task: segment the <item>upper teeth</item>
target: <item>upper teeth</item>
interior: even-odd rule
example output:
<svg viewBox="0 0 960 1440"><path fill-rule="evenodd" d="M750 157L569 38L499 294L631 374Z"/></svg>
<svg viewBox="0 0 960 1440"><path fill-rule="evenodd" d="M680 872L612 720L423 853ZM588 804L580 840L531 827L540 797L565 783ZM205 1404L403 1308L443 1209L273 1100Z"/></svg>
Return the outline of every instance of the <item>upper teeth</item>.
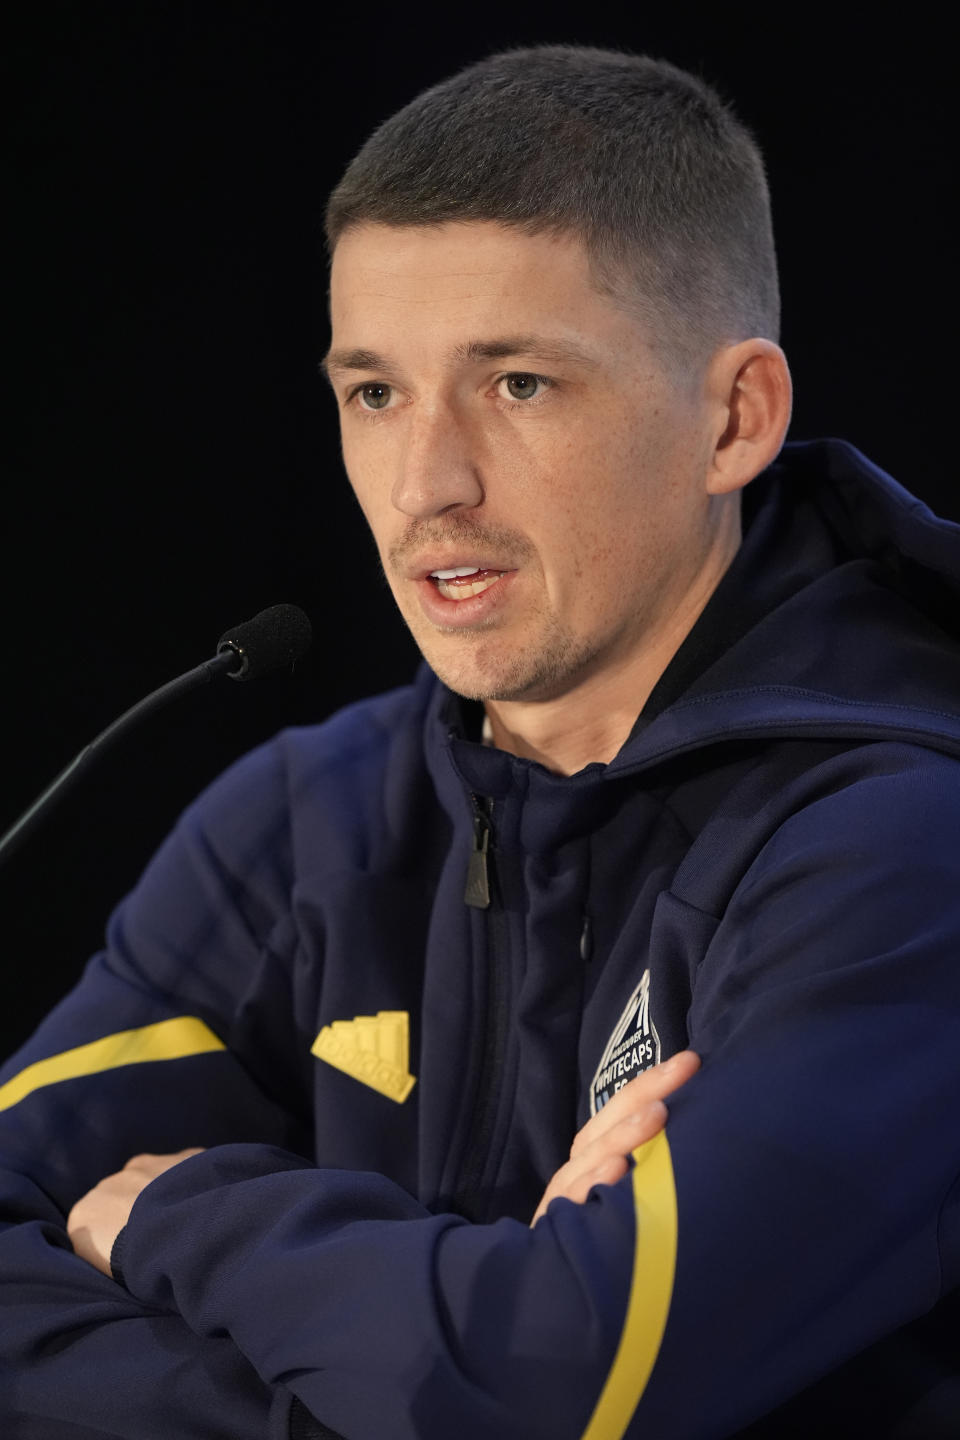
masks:
<svg viewBox="0 0 960 1440"><path fill-rule="evenodd" d="M478 567L457 567L452 569L442 570L431 572L432 577L443 580L447 580L478 573Z"/></svg>

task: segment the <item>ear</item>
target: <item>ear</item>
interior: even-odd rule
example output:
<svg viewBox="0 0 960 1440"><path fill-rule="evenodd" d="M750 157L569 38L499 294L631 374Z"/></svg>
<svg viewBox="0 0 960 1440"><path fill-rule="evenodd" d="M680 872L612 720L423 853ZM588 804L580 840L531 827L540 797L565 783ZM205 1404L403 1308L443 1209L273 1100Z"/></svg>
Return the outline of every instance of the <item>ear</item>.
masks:
<svg viewBox="0 0 960 1440"><path fill-rule="evenodd" d="M760 338L753 338L722 349L711 359L705 376L709 401L716 416L716 439L707 478L707 493L721 495L740 490L773 461L782 447L790 420L792 397L791 378L784 353L774 342Z"/></svg>

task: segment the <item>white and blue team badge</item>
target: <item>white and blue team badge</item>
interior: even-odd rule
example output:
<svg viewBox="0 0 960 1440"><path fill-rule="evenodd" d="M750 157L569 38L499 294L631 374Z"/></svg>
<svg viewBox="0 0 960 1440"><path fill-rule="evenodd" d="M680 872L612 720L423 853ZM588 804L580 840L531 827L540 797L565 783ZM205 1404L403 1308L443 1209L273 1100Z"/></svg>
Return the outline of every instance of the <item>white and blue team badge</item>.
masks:
<svg viewBox="0 0 960 1440"><path fill-rule="evenodd" d="M617 1091L642 1072L660 1061L660 1040L650 1012L650 972L647 968L629 999L605 1048L590 1087L589 1106L591 1116L597 1113Z"/></svg>

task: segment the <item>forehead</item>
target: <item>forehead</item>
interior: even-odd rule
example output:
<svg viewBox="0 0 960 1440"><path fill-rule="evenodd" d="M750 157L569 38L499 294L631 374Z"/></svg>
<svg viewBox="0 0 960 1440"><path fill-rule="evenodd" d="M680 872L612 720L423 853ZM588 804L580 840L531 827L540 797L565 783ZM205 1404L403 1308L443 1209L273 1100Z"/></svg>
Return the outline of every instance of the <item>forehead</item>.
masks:
<svg viewBox="0 0 960 1440"><path fill-rule="evenodd" d="M643 340L636 319L595 287L587 254L579 239L569 234L530 234L490 221L404 227L368 223L346 231L335 248L331 273L331 321L334 347L367 345L380 350L373 332L389 331L394 339L412 342L417 336L432 336L453 346L480 335L508 332L550 333L586 348L605 349Z"/></svg>
<svg viewBox="0 0 960 1440"><path fill-rule="evenodd" d="M581 278L590 287L589 266L583 244L572 234L529 233L491 221L459 221L428 225L399 226L368 222L349 229L339 239L333 255L332 283L389 281L392 290L417 290L425 282L439 287L437 294L447 298L471 292L477 285L510 284L513 278L531 278L545 268L563 270L566 279Z"/></svg>

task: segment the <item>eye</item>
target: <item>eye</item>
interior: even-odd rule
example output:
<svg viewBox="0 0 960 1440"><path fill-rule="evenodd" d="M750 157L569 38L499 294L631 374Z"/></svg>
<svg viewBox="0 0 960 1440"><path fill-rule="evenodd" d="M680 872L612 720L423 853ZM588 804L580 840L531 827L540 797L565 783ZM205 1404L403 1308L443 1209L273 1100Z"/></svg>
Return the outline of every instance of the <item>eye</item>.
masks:
<svg viewBox="0 0 960 1440"><path fill-rule="evenodd" d="M381 383L373 382L362 386L353 394L358 397L361 408L372 410L380 410L387 407L392 397L392 387Z"/></svg>
<svg viewBox="0 0 960 1440"><path fill-rule="evenodd" d="M539 397L550 383L546 378L535 374L518 372L509 374L502 377L499 383L504 386L509 397L516 401L528 401Z"/></svg>

